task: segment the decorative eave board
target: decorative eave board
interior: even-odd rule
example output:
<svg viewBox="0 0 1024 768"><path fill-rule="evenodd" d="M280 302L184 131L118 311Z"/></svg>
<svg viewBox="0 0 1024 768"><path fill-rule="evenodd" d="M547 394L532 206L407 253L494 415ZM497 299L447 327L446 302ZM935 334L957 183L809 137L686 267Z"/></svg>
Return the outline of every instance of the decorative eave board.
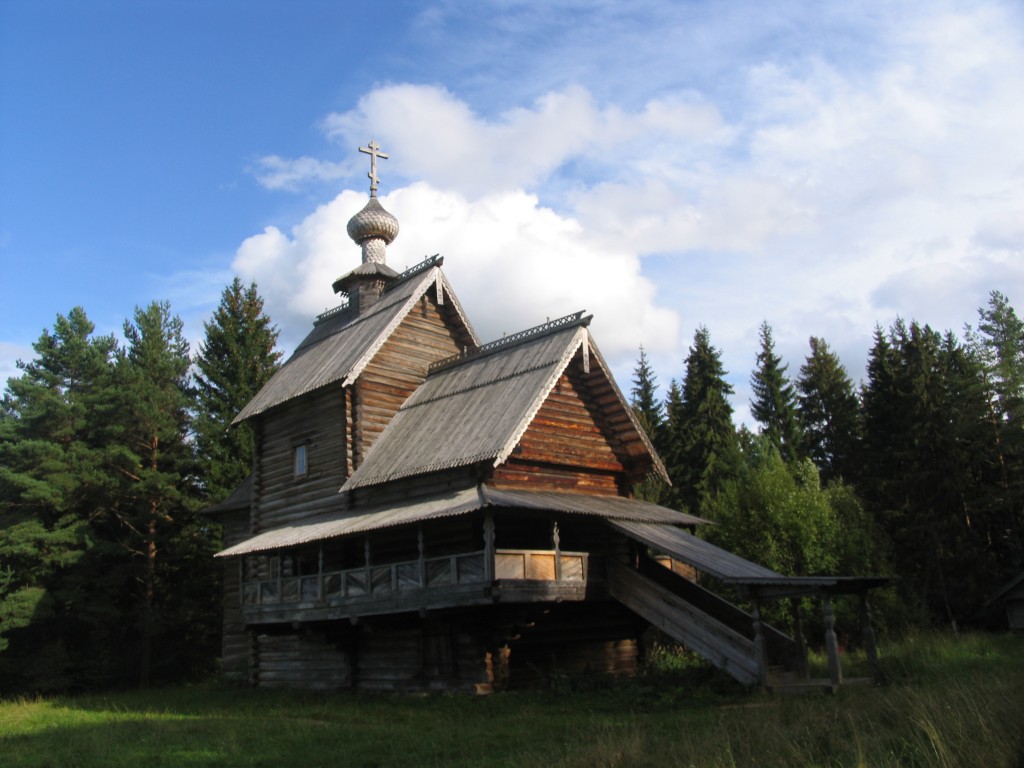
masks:
<svg viewBox="0 0 1024 768"><path fill-rule="evenodd" d="M653 470L666 484L671 484L667 469L654 446L636 416L633 409L629 404L610 372L610 368L591 338L589 348L589 353L592 358L591 366L596 361L601 370L605 372L607 381L613 390L621 408L628 418L636 437L643 445L653 462Z"/></svg>

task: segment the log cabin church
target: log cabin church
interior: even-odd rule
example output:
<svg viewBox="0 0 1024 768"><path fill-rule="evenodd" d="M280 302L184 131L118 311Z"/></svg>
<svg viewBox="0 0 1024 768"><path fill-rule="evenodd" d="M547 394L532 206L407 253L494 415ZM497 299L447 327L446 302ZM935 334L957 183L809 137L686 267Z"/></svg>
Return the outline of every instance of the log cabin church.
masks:
<svg viewBox="0 0 1024 768"><path fill-rule="evenodd" d="M341 305L319 316L293 355L234 420L251 424L257 440L252 476L224 502L208 510L223 523L225 572L223 666L259 686L331 689L489 691L534 685L554 675L635 673L645 630L652 624L748 685L768 685L770 669L800 669L803 643L760 622L759 601L812 593L821 597L831 633L830 595L843 591L865 594L877 579L788 578L717 548L692 534L705 520L631 497L633 485L652 473L667 480L665 469L612 376L580 312L486 344L479 340L436 256L400 273L387 266L386 251L400 227L377 199L376 159L388 157L371 141L370 200L348 223L348 233L362 251L362 264L333 282ZM748 614L700 585L703 574L738 588L754 602Z"/></svg>

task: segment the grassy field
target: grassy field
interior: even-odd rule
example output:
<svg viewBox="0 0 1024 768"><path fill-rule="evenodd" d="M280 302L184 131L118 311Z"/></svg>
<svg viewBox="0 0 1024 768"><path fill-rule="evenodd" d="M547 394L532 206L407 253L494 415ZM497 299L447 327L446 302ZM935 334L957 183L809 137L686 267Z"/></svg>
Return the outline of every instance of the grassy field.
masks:
<svg viewBox="0 0 1024 768"><path fill-rule="evenodd" d="M890 681L883 688L846 688L837 695L783 696L742 692L715 672L690 664L663 664L660 670L624 684L595 680L581 686L563 680L551 690L480 697L464 695L312 695L205 686L33 700L0 700L0 766L305 766L759 766L969 766L1024 768L1024 637L978 635L911 637L883 651L883 664Z"/></svg>

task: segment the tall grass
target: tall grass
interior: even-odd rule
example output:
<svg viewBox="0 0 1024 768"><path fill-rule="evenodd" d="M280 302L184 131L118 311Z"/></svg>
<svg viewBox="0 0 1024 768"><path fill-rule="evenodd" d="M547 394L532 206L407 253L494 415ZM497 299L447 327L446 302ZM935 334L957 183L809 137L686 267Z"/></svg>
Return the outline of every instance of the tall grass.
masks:
<svg viewBox="0 0 1024 768"><path fill-rule="evenodd" d="M364 766L607 766L984 766L988 768L1024 768L1024 639L1018 637L918 635L882 650L887 686L843 689L839 694L792 697L745 692L711 669L664 653L656 668L625 684L604 680L560 681L551 690L476 698L464 695L374 696L355 694L316 695L209 686L48 699L0 701L0 766Z"/></svg>

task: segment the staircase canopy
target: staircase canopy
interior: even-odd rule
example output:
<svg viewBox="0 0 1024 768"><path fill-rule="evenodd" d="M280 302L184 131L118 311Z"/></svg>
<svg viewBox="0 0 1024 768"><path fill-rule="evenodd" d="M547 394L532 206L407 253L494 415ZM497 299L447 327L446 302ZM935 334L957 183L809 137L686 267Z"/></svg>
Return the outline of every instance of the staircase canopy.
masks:
<svg viewBox="0 0 1024 768"><path fill-rule="evenodd" d="M608 520L609 525L630 537L693 567L727 584L739 586L753 597L778 598L817 594L859 594L888 583L888 579L883 577L829 576L785 576L714 545L674 526L622 520Z"/></svg>

